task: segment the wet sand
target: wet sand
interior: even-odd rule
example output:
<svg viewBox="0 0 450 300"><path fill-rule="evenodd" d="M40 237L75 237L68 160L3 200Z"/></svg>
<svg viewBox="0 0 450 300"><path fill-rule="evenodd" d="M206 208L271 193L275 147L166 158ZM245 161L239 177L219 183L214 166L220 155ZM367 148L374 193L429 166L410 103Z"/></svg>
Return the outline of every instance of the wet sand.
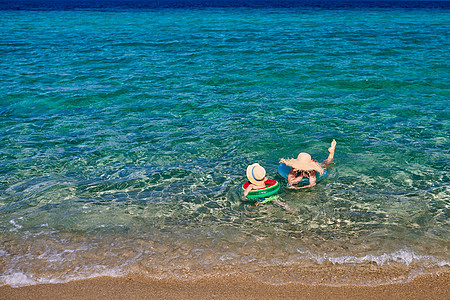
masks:
<svg viewBox="0 0 450 300"><path fill-rule="evenodd" d="M373 286L346 286L336 287L320 285L287 284L277 285L271 285L254 281L244 276L230 276L219 278L211 278L191 281L171 280L152 280L139 277L112 278L106 277L77 281L61 284L46 284L15 288L7 286L0 287L0 299L175 299L179 300L184 299L450 299L450 272L439 275L422 276L410 282Z"/></svg>

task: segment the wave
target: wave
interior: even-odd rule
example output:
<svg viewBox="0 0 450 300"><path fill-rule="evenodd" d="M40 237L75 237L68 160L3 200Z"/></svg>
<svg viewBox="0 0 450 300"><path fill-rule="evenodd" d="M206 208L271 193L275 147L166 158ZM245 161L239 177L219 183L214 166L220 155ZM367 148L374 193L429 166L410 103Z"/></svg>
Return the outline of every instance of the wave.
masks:
<svg viewBox="0 0 450 300"><path fill-rule="evenodd" d="M206 261L195 261L195 259L187 259L183 262L168 258L160 258L161 265L146 266L136 261L123 263L116 266L107 266L100 263L93 265L82 265L57 271L42 271L43 267L35 265L25 271L27 267L15 265L5 269L0 277L0 286L8 285L14 287L27 286L41 284L53 284L100 277L123 277L131 275L136 275L153 279L191 280L214 276L225 276L231 274L245 274L251 276L256 280L271 284L302 283L306 284L337 285L374 285L407 282L421 275L446 273L450 272L450 262L446 260L441 260L429 255L421 255L406 249L389 253L379 255L349 256L335 256L328 254L317 255L308 251L304 252L299 250L301 257L290 261L274 261L258 259L249 259L245 262L240 258L240 263L236 263L237 255L220 253L216 259L211 259L217 263L210 264ZM55 264L67 265L67 256L62 253L56 254L43 254L36 260L43 264L43 257ZM26 253L23 260L33 264ZM0 256L5 257L6 251L0 251ZM143 256L141 251L135 258Z"/></svg>
<svg viewBox="0 0 450 300"><path fill-rule="evenodd" d="M325 254L317 256L308 251L306 252L299 251L300 253L304 253L313 260L320 264L327 262L334 264L353 264L374 263L380 266L387 265L394 262L408 266L416 263L422 265L443 267L444 266L450 266L450 261L446 260L441 260L429 255L420 255L406 249L402 249L391 253L384 253L380 255L374 255L370 254L362 256L341 256L335 257L331 255Z"/></svg>

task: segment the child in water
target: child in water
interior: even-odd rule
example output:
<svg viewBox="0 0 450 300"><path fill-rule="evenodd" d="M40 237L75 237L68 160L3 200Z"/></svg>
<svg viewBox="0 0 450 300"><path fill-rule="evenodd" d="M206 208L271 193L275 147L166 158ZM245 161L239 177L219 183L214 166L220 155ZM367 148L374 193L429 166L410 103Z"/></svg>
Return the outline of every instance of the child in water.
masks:
<svg viewBox="0 0 450 300"><path fill-rule="evenodd" d="M247 168L247 177L250 183L246 189L244 191L244 198L246 198L248 194L251 190L261 189L262 188L266 188L265 183L268 179L266 176L266 172L264 168L257 163L250 165Z"/></svg>
<svg viewBox="0 0 450 300"><path fill-rule="evenodd" d="M328 149L329 153L328 158L320 164L310 158L312 157L307 153L300 153L296 159L281 159L279 163L285 163L286 165L292 167L288 175L288 188L293 189L299 189L313 187L316 185L316 170L321 176L324 172L323 168L329 166L334 157L336 142L334 138L330 145L332 146ZM298 183L304 178L309 178L309 184L304 186L298 187L294 187L293 185Z"/></svg>
<svg viewBox="0 0 450 300"><path fill-rule="evenodd" d="M265 182L269 180L266 176L266 172L264 168L257 163L248 166L246 171L247 177L250 183L244 191L243 199L245 199L251 190L261 189L266 187ZM292 210L288 205L280 200L280 197L271 201L276 205L282 208L291 213L295 213L297 211ZM256 202L256 206L263 205L262 203Z"/></svg>

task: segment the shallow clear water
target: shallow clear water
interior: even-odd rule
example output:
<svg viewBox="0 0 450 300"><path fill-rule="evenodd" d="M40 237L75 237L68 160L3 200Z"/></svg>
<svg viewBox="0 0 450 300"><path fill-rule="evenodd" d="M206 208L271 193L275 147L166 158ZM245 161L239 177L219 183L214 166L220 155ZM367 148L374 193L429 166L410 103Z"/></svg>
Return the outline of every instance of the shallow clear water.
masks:
<svg viewBox="0 0 450 300"><path fill-rule="evenodd" d="M373 284L404 280L421 273L449 270L449 180L449 16L449 10L323 10L234 8L230 9L181 9L106 11L0 11L0 82L0 284L23 285L44 282L58 282L101 275L139 274L151 277L188 279L243 271L271 284L291 281L336 284ZM277 174L278 161L307 151L317 160L326 159L331 139L337 139L336 157L329 176L312 190L293 191L285 189L285 180ZM261 208L241 199L240 185L245 181L246 166L256 161L265 167L269 177L281 182L280 198L294 213L269 203Z"/></svg>

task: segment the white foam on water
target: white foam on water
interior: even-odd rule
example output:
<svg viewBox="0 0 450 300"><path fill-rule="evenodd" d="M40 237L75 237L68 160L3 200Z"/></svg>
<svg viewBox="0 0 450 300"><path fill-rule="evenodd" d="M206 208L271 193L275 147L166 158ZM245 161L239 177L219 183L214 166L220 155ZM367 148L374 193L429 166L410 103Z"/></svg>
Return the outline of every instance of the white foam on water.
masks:
<svg viewBox="0 0 450 300"><path fill-rule="evenodd" d="M14 232L19 230L19 229L23 228L23 226L19 224L13 219L8 222L14 226L8 230L11 232ZM16 220L23 220L23 217L21 217Z"/></svg>
<svg viewBox="0 0 450 300"><path fill-rule="evenodd" d="M0 275L0 286L8 285L12 287L20 287L41 284L52 284L65 283L78 280L90 279L100 277L121 277L127 274L118 269L105 269L104 270L89 272L85 271L78 274L69 274L65 276L57 278L45 277L46 276L39 277L29 274L21 272L12 272L14 273Z"/></svg>
<svg viewBox="0 0 450 300"><path fill-rule="evenodd" d="M417 275L425 274L428 268L441 267L450 267L449 260L440 260L430 255L420 255L407 249L403 249L390 253L385 253L378 255L371 254L360 256L334 256L327 254L318 255L308 251L296 250L301 256L287 262L279 259L266 265L263 261L244 261L237 253L221 253L218 257L219 265L212 261L193 262L188 258L173 262L155 261L143 268L137 267L136 263L141 266L140 259L149 260L140 253L131 260L123 261L114 266L96 265L89 264L64 270L49 270L44 274L35 273L31 270L24 272L20 264L16 264L0 275L0 286L7 285L17 287L41 284L51 284L64 283L76 280L88 279L105 276L112 277L122 277L132 273L155 278L191 279L214 275L216 266L219 270L225 267L229 272L233 271L227 267L233 266L242 272L258 272L268 267L276 273L277 267L293 267L297 270L301 270L303 265L308 270L309 261L324 266L328 263L345 267L345 265L362 266L373 263L381 267L388 266L392 263L399 263L405 266L413 266L404 270L410 275L398 280L409 280ZM76 251L66 249L61 252L55 253L47 252L36 258L54 264L59 262L64 265ZM280 273L276 280L270 283L276 284L294 281L302 279ZM351 284L351 278L346 278L346 284ZM19 260L30 260L30 257L23 257ZM184 273L185 269L190 271L186 274ZM365 282L369 285L373 283Z"/></svg>
<svg viewBox="0 0 450 300"><path fill-rule="evenodd" d="M358 257L356 256L340 256L336 257L326 254L320 255L316 255L308 251L297 250L299 253L306 254L307 257L316 261L317 263L322 264L326 262L330 262L334 264L351 264L374 263L380 266L386 265L392 262L400 263L408 266L414 263L419 263L431 266L440 266L438 267L450 266L450 261L444 260L439 260L433 256L423 255L419 255L407 249L403 249L390 253L385 253L378 255L370 254Z"/></svg>
<svg viewBox="0 0 450 300"><path fill-rule="evenodd" d="M26 274L19 272L14 272L14 273L6 275L2 275L0 276L2 285L9 285L13 287L19 287L23 286L34 285L39 283L38 281L28 274Z"/></svg>

